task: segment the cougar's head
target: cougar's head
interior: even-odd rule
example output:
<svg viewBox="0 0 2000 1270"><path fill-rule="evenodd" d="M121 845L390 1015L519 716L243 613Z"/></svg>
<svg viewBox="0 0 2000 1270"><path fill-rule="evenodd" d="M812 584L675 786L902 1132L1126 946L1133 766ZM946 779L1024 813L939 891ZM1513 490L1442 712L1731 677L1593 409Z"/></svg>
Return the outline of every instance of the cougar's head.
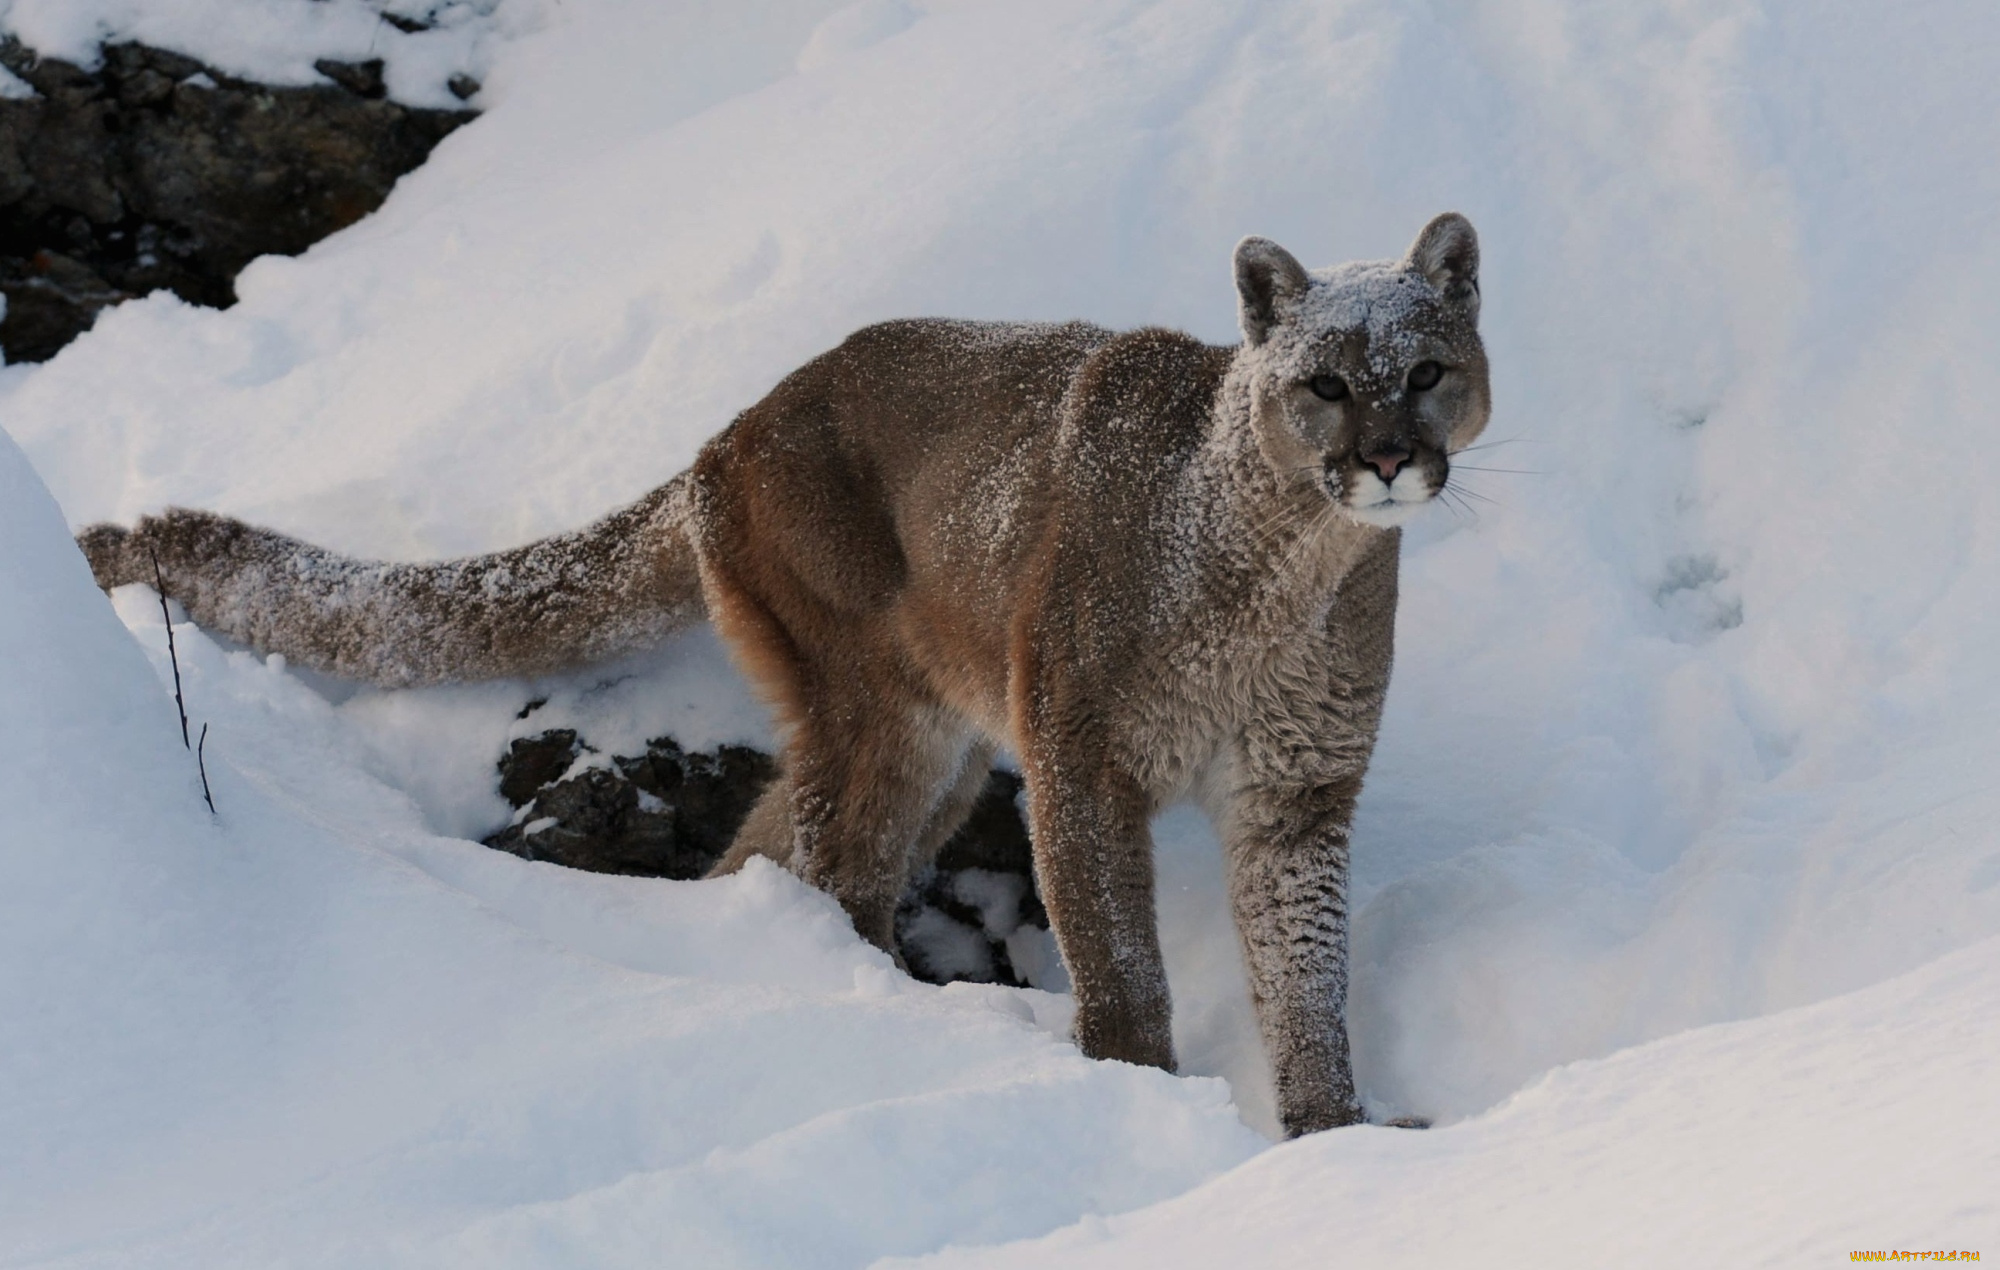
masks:
<svg viewBox="0 0 2000 1270"><path fill-rule="evenodd" d="M1479 304L1477 236L1465 217L1449 212L1429 222L1402 261L1352 263L1311 273L1274 241L1252 237L1237 245L1234 260L1245 343L1237 364L1247 375L1258 445L1285 483L1314 483L1353 520L1384 527L1400 524L1446 487L1451 455L1477 438L1491 413L1488 365L1476 326Z"/></svg>

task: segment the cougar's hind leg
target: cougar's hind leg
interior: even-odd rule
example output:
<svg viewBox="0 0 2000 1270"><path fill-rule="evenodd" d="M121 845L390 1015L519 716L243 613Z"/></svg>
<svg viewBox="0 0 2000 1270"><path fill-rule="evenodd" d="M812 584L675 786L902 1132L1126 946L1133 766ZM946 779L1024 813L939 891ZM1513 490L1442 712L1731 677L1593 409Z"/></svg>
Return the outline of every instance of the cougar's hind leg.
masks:
<svg viewBox="0 0 2000 1270"><path fill-rule="evenodd" d="M936 706L902 696L885 684L872 691L856 683L841 702L819 710L796 732L788 751L795 868L807 881L829 892L842 904L862 936L885 950L894 950L893 918L908 882L913 852L932 819L944 792L957 776L969 740L963 725Z"/></svg>
<svg viewBox="0 0 2000 1270"><path fill-rule="evenodd" d="M973 735L965 721L944 707L902 668L905 658L894 634L861 615L835 613L776 572L740 573L719 553L704 557L704 583L716 621L736 660L775 708L784 734L783 818L776 786L757 807L717 871L737 867L753 853L783 858L781 827L790 828L789 868L839 900L863 938L893 953L893 916L908 881L912 856L950 786L957 780Z"/></svg>
<svg viewBox="0 0 2000 1270"><path fill-rule="evenodd" d="M697 535L696 548L701 560L705 596L715 627L736 663L774 712L781 731L795 733L805 715L803 673L805 666L793 639L770 609L715 555L714 544ZM791 774L782 754L779 770L738 829L729 848L706 875L719 878L739 871L753 856L763 856L795 872Z"/></svg>
<svg viewBox="0 0 2000 1270"><path fill-rule="evenodd" d="M912 873L920 872L933 862L942 848L966 821L991 775L994 749L990 743L980 742L973 745L964 756L959 774L939 800L913 846L909 866Z"/></svg>
<svg viewBox="0 0 2000 1270"><path fill-rule="evenodd" d="M709 871L707 877L721 877L737 872L753 857L762 856L791 869L794 833L790 815L791 787L782 769L764 790L732 840L730 847Z"/></svg>

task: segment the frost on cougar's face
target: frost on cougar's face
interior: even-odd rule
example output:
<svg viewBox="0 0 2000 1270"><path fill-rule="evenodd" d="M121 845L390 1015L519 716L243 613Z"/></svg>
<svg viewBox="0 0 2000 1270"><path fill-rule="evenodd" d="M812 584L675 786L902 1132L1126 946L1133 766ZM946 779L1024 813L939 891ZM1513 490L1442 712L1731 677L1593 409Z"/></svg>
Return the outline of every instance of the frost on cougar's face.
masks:
<svg viewBox="0 0 2000 1270"><path fill-rule="evenodd" d="M1485 421L1485 365L1475 329L1426 276L1407 261L1356 262L1301 274L1302 289L1275 296L1274 321L1240 356L1248 373L1259 444L1284 483L1302 481L1317 485L1349 519L1380 528L1403 524L1447 487L1450 455L1474 439Z"/></svg>

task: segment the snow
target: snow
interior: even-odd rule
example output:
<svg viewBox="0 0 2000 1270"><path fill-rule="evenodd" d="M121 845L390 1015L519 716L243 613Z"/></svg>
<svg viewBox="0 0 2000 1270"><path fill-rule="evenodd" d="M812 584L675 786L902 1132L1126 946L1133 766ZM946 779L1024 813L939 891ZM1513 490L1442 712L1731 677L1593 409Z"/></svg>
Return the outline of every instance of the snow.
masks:
<svg viewBox="0 0 2000 1270"><path fill-rule="evenodd" d="M54 505L12 444L0 438L0 590L13 601L0 611L1 707L8 709L6 887L0 890L0 1177L0 1255L9 1265L655 1265L662 1247L700 1265L860 1265L885 1252L1035 1234L1091 1211L1127 1209L1176 1192L1254 1153L1221 1083L1084 1060L1064 1039L1067 999L1027 991L916 985L854 936L832 901L762 862L723 883L682 884L575 873L425 833L408 798L371 776L327 702L251 653L224 651L190 625L176 630L190 700L227 744L208 748L219 816L209 817L159 674L166 654L158 605L139 587L117 597L136 645L92 586ZM950 1198L920 1205L853 1202L934 1186ZM994 1168L1047 1154L1045 1169Z"/></svg>
<svg viewBox="0 0 2000 1270"><path fill-rule="evenodd" d="M447 86L453 75L482 76L495 39L539 27L544 19L537 4L514 0L501 12L493 0L261 0L179 0L164 4L151 0L0 0L0 25L40 55L96 68L103 43L130 40L191 55L226 73L264 83L287 85L328 84L312 64L319 59L352 62L382 59L388 95L409 105L464 108ZM389 14L427 27L409 32L389 21Z"/></svg>
<svg viewBox="0 0 2000 1270"><path fill-rule="evenodd" d="M1828 1265L1861 1250L1985 1251L2000 1220L1991 1180L2000 1174L2000 1105L1964 1095L1990 1084L1989 1057L2000 1042L2000 941L1989 940L1873 990L1780 1016L1706 1028L1551 1073L1480 1119L1425 1133L1374 1126L1291 1142L1190 1193L1136 1214L1089 1222L1027 1244L881 1263L967 1270L1351 1264L1374 1268L1543 1264L1622 1267Z"/></svg>
<svg viewBox="0 0 2000 1270"><path fill-rule="evenodd" d="M166 696L159 606L142 587L104 608L36 477L0 442L0 856L0 1262L25 1265L866 1265L875 1259L1071 1231L963 1261L1186 1265L1242 1261L1822 1264L1855 1249L1994 1245L1994 1018L2000 1018L2000 796L1990 776L2000 713L1997 401L2000 10L1966 0L1832 10L1797 0L1687 0L1668 6L1281 0L1252 8L1187 0L745 0L504 0L407 37L354 0L13 0L0 23L46 53L84 58L100 34L166 43L233 72L307 83L313 57L386 56L397 95L435 103L450 72L481 77L483 119L449 137L378 213L299 258L254 263L226 313L159 296L121 306L47 365L0 370L0 421L75 525L180 503L238 514L340 549L400 560L499 547L580 525L661 482L781 374L862 322L898 314L1165 324L1232 339L1231 246L1264 233L1313 267L1398 256L1431 214L1456 208L1478 227L1498 445L1462 456L1477 518L1435 510L1406 528L1396 679L1357 828L1352 1036L1370 1111L1436 1119L1429 1133L1364 1128L1262 1150L1271 1106L1207 827L1183 809L1156 827L1182 1078L1082 1061L1063 1039L1063 997L910 983L854 939L828 901L769 869L698 885L572 875L465 842L505 822L491 766L512 735L572 725L607 753L650 735L769 744L768 725L705 630L622 666L534 683L355 693L176 627L220 815L210 819Z"/></svg>

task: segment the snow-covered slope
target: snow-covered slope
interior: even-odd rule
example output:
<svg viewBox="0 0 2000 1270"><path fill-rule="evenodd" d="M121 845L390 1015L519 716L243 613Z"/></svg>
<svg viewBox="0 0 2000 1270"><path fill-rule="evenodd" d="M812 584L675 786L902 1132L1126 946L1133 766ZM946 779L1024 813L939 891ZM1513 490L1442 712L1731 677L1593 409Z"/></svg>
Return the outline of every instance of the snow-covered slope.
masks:
<svg viewBox="0 0 2000 1270"><path fill-rule="evenodd" d="M832 901L768 866L721 884L675 884L577 873L422 834L402 797L363 775L323 700L241 653L234 665L190 627L180 631L189 691L239 754L273 748L282 756L240 768L209 754L218 818L207 815L169 696L92 585L54 505L10 442L0 441L0 707L6 708L4 886L0 896L0 1265L236 1266L863 1265L882 1253L1037 1234L1091 1212L1127 1209L1177 1192L1250 1155L1261 1142L1236 1119L1223 1084L1083 1059L1062 1039L1064 999L994 988L925 988L856 939ZM135 631L165 657L158 608L126 610Z"/></svg>
<svg viewBox="0 0 2000 1270"><path fill-rule="evenodd" d="M2000 1229L2000 1100L1981 1096L2000 1045L2000 941L1989 940L1895 981L1843 998L1768 1018L1701 1029L1554 1072L1483 1117L1424 1134L1372 1127L1294 1141L1182 1197L1128 1217L1090 1220L1041 1241L891 1263L947 1270L1149 1270L1154 1267L1355 1265L1372 1269L1505 1266L1625 1267L1834 1265L1859 1251L1985 1252Z"/></svg>
<svg viewBox="0 0 2000 1270"><path fill-rule="evenodd" d="M121 307L46 366L0 371L0 417L76 524L176 502L225 509L351 550L405 557L492 547L579 523L661 481L781 373L867 319L919 313L1166 323L1231 338L1230 245L1263 232L1315 263L1397 253L1430 213L1457 207L1480 227L1500 445L1468 463L1478 517L1434 516L1407 534L1397 677L1359 828L1354 1032L1363 1094L1377 1112L1438 1116L1432 1135L1349 1134L1275 1151L1103 1246L1186 1250L1250 1188L1296 1198L1296 1251L1391 1228L1369 1212L1409 1194L1436 1227L1500 1233L1481 1194L1528 1224L1626 1212L1633 1247L1685 1235L1685 1211L1606 1207L1617 1177L1703 1202L1684 1172L1746 1140L1728 1125L1800 1084L1760 1125L1781 1143L1757 1193L1771 1223L1716 1249L1817 1265L1866 1233L1821 1119L1922 1125L1921 1229L1882 1231L1879 1246L1973 1247L2000 1228L1989 1204L1994 1090L1978 1078L1999 935L2000 558L1996 558L2000 307L2000 11L1973 0L1868 7L1697 0L1651 9L1560 1L1412 6L1381 0L860 0L501 2L454 26L485 76L487 117L449 138L377 215L300 258L252 265L224 314L157 297ZM45 725L4 736L9 938L0 1150L0 1257L262 1262L864 1264L873 1256L1021 1235L1161 1197L1243 1157L1250 1145L1209 1085L1084 1064L1010 1009L1060 1027L1051 998L897 988L819 899L772 875L687 887L563 875L459 843L505 815L489 782L526 684L326 700L284 671L180 629L224 824L208 826L163 706L47 518L4 539L7 637L40 651L0 662L0 687ZM1177 812L1159 830L1180 1047L1192 1072L1225 1076L1250 1123L1269 1117L1208 833ZM757 739L764 726L704 634L641 664L537 687L606 733ZM17 29L142 32L227 62L215 0L14 0ZM119 609L159 665L159 610L136 590ZM275 66L315 38L301 19L253 52ZM1687 1085L1699 1133L1649 1088ZM1534 1085L1554 1067L1670 1038ZM1778 1013L1916 971L1868 996ZM69 597L15 604L34 578Z"/></svg>

